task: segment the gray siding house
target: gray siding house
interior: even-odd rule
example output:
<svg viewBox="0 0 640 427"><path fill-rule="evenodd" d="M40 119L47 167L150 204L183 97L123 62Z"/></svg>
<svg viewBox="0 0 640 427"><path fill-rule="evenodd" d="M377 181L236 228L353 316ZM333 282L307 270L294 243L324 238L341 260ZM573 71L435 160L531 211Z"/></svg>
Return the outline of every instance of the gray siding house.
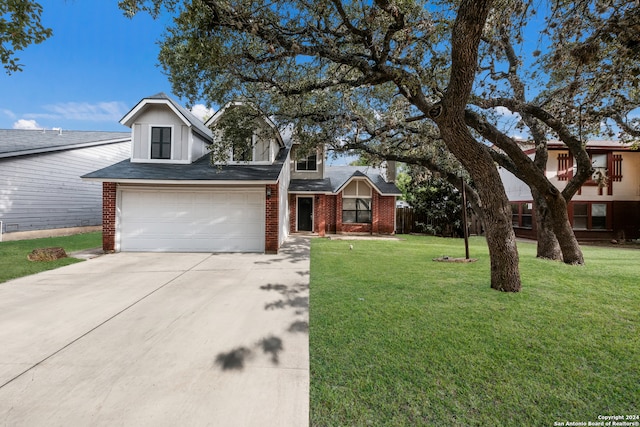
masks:
<svg viewBox="0 0 640 427"><path fill-rule="evenodd" d="M43 130L0 130L0 220L2 224L1 234L7 233L73 227L102 225L102 187L100 183L84 181L79 176L131 157L131 134L127 132L106 132Z"/></svg>

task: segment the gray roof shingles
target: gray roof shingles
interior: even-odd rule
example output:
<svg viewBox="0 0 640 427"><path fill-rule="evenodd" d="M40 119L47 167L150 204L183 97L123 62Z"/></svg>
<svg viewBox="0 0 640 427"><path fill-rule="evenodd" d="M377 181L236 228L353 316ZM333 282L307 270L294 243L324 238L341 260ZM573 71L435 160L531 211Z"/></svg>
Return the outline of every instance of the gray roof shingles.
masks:
<svg viewBox="0 0 640 427"><path fill-rule="evenodd" d="M216 166L211 164L209 156L205 155L195 162L190 164L135 163L126 160L83 176L82 178L106 181L138 180L161 181L277 181L288 153L288 148L281 149L275 162L269 165L253 164L240 164Z"/></svg>
<svg viewBox="0 0 640 427"><path fill-rule="evenodd" d="M15 157L25 155L67 150L110 143L130 141L131 136L130 132L81 131L35 130L7 129L0 129L0 158Z"/></svg>
<svg viewBox="0 0 640 427"><path fill-rule="evenodd" d="M296 192L313 192L338 193L345 184L353 177L367 177L370 181L378 190L381 194L392 195L399 195L401 193L394 183L386 182L382 176L380 170L375 168L364 166L327 166L325 169L325 179L317 180L302 180L298 179L292 180L289 187L289 191Z"/></svg>

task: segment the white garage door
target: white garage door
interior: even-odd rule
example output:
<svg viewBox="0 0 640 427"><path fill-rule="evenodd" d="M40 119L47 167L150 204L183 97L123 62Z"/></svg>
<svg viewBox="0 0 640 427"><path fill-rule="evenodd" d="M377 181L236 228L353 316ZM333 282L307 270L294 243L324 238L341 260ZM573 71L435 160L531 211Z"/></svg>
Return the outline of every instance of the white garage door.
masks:
<svg viewBox="0 0 640 427"><path fill-rule="evenodd" d="M122 189L120 196L120 212L119 219L120 249L124 251L226 252L264 252L265 230L265 202L264 189L214 190L170 190Z"/></svg>

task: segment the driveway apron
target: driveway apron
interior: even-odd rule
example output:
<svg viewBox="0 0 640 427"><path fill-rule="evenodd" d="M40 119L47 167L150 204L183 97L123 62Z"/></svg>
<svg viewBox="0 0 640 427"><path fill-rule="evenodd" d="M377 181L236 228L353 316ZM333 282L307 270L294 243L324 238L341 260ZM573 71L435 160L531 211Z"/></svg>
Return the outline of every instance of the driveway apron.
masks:
<svg viewBox="0 0 640 427"><path fill-rule="evenodd" d="M288 239L278 255L247 254L123 253L106 255L73 265L0 284L0 425L11 426L308 426L309 370L308 330L309 240L297 237Z"/></svg>

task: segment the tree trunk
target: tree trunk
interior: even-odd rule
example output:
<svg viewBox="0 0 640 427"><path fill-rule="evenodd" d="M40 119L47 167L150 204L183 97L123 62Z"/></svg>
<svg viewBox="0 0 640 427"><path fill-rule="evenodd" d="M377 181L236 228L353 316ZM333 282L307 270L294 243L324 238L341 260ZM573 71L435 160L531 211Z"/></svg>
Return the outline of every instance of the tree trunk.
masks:
<svg viewBox="0 0 640 427"><path fill-rule="evenodd" d="M584 265L584 259L583 254L575 236L568 217L567 203L561 194L551 195L545 199L551 215L554 227L553 229L561 249L564 263L575 265Z"/></svg>
<svg viewBox="0 0 640 427"><path fill-rule="evenodd" d="M509 205L505 195L504 200L500 197L493 197L498 192L484 191L481 196L485 209L484 214L486 233L486 237L490 255L491 273L491 288L506 292L518 292L522 289L518 263L519 261L514 231L511 224L511 214Z"/></svg>
<svg viewBox="0 0 640 427"><path fill-rule="evenodd" d="M441 135L448 148L460 161L476 183L483 183L476 189L483 207L485 232L490 255L491 273L491 288L506 292L517 292L521 290L521 280L519 272L519 259L514 232L511 221L511 209L500 176L491 156L484 146L477 144L462 120L452 119L440 127Z"/></svg>
<svg viewBox="0 0 640 427"><path fill-rule="evenodd" d="M537 251L537 257L540 258L558 261L563 261L563 255L558 241L554 232L554 227L553 220L545 199L540 194L532 185L531 190L534 202L536 217Z"/></svg>
<svg viewBox="0 0 640 427"><path fill-rule="evenodd" d="M491 288L508 292L517 292L522 288L518 264L519 260L511 218L511 209L500 176L487 147L478 143L470 132L465 122L465 110L477 71L477 62L478 48L485 22L492 5L492 0L463 0L459 5L457 17L452 30L451 66L449 84L440 104L424 108L427 103L423 102L413 103L438 124L442 139L452 153L462 164L469 173L478 187L478 193L484 209L486 236L490 254L491 272ZM408 91L400 85L401 90Z"/></svg>

